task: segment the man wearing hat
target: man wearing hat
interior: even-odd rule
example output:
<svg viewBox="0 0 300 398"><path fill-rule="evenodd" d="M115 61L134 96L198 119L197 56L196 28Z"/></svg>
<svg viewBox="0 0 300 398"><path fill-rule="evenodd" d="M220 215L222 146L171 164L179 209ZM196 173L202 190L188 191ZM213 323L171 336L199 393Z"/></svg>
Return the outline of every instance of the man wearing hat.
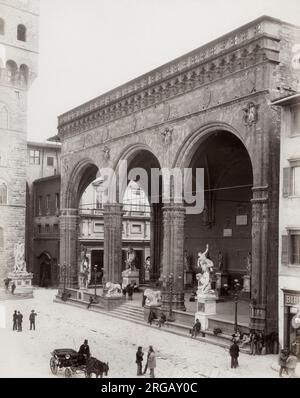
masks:
<svg viewBox="0 0 300 398"><path fill-rule="evenodd" d="M79 354L79 362L82 364L86 364L86 360L91 356L90 353L90 349L88 344L88 340L84 340L84 342L80 347L78 354Z"/></svg>
<svg viewBox="0 0 300 398"><path fill-rule="evenodd" d="M35 332L35 318L37 315L34 310L32 310L29 317L30 325L30 330L34 330Z"/></svg>

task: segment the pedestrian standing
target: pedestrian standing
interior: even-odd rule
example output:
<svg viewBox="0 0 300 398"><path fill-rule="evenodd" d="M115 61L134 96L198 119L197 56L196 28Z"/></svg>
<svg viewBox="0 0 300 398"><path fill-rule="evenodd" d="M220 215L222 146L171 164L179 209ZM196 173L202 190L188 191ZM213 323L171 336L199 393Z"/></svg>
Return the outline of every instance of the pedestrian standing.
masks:
<svg viewBox="0 0 300 398"><path fill-rule="evenodd" d="M20 311L18 311L17 318L17 327L19 333L20 331L21 333L22 329L23 316Z"/></svg>
<svg viewBox="0 0 300 398"><path fill-rule="evenodd" d="M152 346L150 346L149 349L148 366L150 370L150 376L151 378L155 378L154 371L156 367L156 358L154 350Z"/></svg>
<svg viewBox="0 0 300 398"><path fill-rule="evenodd" d="M30 330L34 330L35 332L35 319L37 315L34 310L32 310L29 317L30 325Z"/></svg>
<svg viewBox="0 0 300 398"><path fill-rule="evenodd" d="M18 315L17 311L15 310L13 314L13 331L17 331L18 327L17 321Z"/></svg>
<svg viewBox="0 0 300 398"><path fill-rule="evenodd" d="M231 358L231 368L236 368L240 365L238 363L239 351L239 347L236 341L234 341L229 350L229 351Z"/></svg>
<svg viewBox="0 0 300 398"><path fill-rule="evenodd" d="M11 286L11 293L14 294L16 287L15 282L13 282Z"/></svg>
<svg viewBox="0 0 300 398"><path fill-rule="evenodd" d="M288 350L286 349L282 349L279 356L279 364L280 368L279 372L279 376L282 377L284 370L288 375L287 367L286 369L286 364L288 357Z"/></svg>
<svg viewBox="0 0 300 398"><path fill-rule="evenodd" d="M11 279L7 278L4 280L6 294L8 292L10 280Z"/></svg>
<svg viewBox="0 0 300 398"><path fill-rule="evenodd" d="M133 297L134 288L132 284L129 284L126 289L127 291L128 296L128 300L132 301Z"/></svg>
<svg viewBox="0 0 300 398"><path fill-rule="evenodd" d="M143 375L142 370L142 365L144 353L142 351L142 347L138 347L138 349L136 353L136 357L137 371L137 376L139 376Z"/></svg>

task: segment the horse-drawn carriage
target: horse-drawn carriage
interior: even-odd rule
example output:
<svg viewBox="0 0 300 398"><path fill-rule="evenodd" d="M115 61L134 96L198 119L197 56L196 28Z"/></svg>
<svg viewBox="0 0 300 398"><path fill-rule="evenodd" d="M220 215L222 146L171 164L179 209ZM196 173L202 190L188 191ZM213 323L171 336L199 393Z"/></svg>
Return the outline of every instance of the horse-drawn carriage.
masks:
<svg viewBox="0 0 300 398"><path fill-rule="evenodd" d="M76 374L84 374L86 378L90 378L92 374L95 374L98 379L99 375L102 379L103 375L107 376L109 368L108 363L102 362L95 358L91 357L86 359L79 353L72 349L56 349L51 353L50 366L51 372L56 376L60 370L64 370L65 377L69 378Z"/></svg>

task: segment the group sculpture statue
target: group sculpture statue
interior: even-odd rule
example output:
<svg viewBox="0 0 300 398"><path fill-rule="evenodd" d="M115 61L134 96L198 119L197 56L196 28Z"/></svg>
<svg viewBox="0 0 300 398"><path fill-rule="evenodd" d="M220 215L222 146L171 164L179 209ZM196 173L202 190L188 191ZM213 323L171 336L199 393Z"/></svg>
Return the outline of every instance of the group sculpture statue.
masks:
<svg viewBox="0 0 300 398"><path fill-rule="evenodd" d="M14 273L18 274L28 272L26 271L25 252L25 247L24 243L18 242L20 243L16 243L14 247Z"/></svg>
<svg viewBox="0 0 300 398"><path fill-rule="evenodd" d="M111 282L107 282L105 286L105 290L106 294L104 294L108 297L122 297L123 294L122 291L120 284L116 284Z"/></svg>
<svg viewBox="0 0 300 398"><path fill-rule="evenodd" d="M145 304L150 307L156 307L161 305L161 292L159 291L155 291L151 289L147 289L144 291L144 295L146 298Z"/></svg>
<svg viewBox="0 0 300 398"><path fill-rule="evenodd" d="M196 277L198 281L198 290L196 294L201 295L209 293L214 293L214 290L212 290L211 283L211 273L213 269L214 265L212 261L211 260L207 258L208 250L209 250L209 246L207 243L206 247L206 251L202 253L203 252L199 252L198 254L197 269L201 271L196 275Z"/></svg>

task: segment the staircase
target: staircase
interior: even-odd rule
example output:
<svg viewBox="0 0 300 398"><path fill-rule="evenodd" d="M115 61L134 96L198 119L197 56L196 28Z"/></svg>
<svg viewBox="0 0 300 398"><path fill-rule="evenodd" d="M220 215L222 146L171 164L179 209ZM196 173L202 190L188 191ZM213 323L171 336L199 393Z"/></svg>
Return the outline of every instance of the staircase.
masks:
<svg viewBox="0 0 300 398"><path fill-rule="evenodd" d="M144 315L144 309L141 307L139 307L129 301L127 301L122 304L111 312L111 314L117 317L122 319L139 323L145 324Z"/></svg>

